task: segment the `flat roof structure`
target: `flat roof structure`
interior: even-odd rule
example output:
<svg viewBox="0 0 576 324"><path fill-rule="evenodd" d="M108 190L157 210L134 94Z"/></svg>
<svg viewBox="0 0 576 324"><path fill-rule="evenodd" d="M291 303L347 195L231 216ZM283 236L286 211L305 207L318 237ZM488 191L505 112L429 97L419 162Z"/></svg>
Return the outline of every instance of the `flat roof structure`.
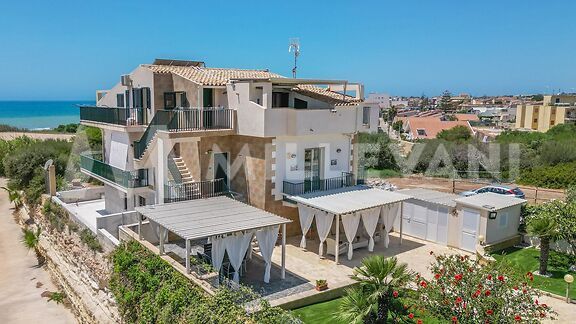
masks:
<svg viewBox="0 0 576 324"><path fill-rule="evenodd" d="M495 210L499 210L510 207L526 203L526 200L507 195L498 194L494 193L483 193L475 195L456 199L456 202L467 206L479 208L491 211Z"/></svg>
<svg viewBox="0 0 576 324"><path fill-rule="evenodd" d="M413 197L401 193L363 186L353 186L334 190L318 192L295 196L289 196L290 200L337 215L347 214L384 205L391 204L407 200Z"/></svg>
<svg viewBox="0 0 576 324"><path fill-rule="evenodd" d="M159 237L167 237L167 230L186 240L186 271L190 274L191 266L190 260L191 248L191 241L228 234L240 233L246 231L261 229L273 226L282 226L282 253L281 278L285 279L286 224L292 221L225 196L219 196L210 198L156 205L151 205L135 208L136 211L158 225L160 229ZM159 251L161 255L165 253L164 248L164 239L159 239ZM138 234L141 241L142 217L139 217Z"/></svg>
<svg viewBox="0 0 576 324"><path fill-rule="evenodd" d="M453 208L456 207L456 199L461 198L461 196L455 194L437 191L428 189L420 188L416 188L414 189L406 189L397 191L397 192L410 196L415 199L430 203L437 204Z"/></svg>
<svg viewBox="0 0 576 324"><path fill-rule="evenodd" d="M158 205L152 205L134 208L137 212L184 239L193 240L231 233L290 223L290 220L224 196Z"/></svg>

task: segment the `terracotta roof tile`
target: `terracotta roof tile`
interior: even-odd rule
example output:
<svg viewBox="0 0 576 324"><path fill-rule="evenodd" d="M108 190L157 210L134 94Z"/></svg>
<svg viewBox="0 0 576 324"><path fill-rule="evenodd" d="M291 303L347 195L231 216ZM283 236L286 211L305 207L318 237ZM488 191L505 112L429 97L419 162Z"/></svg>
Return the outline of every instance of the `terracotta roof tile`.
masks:
<svg viewBox="0 0 576 324"><path fill-rule="evenodd" d="M198 84L206 86L224 86L232 79L254 79L283 78L283 76L266 70L240 69L232 68L216 68L192 66L150 65L144 65L155 73L172 73L182 77ZM306 85L297 85L293 90L303 95L335 105L343 106L352 105L363 101L351 96L344 96L339 93L327 90L327 89L308 84Z"/></svg>
<svg viewBox="0 0 576 324"><path fill-rule="evenodd" d="M437 134L444 130L450 129L459 126L464 126L470 128L471 132L473 132L468 121L443 121L436 117L408 117L406 120L406 126L408 126L410 134L412 139L432 139L436 138ZM419 129L424 131L425 134L421 135L417 134Z"/></svg>

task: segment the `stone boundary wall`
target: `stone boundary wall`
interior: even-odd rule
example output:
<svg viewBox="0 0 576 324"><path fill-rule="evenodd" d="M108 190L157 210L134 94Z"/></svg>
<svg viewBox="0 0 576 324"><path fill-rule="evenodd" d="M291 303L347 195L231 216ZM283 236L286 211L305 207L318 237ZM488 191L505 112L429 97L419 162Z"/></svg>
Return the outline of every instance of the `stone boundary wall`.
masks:
<svg viewBox="0 0 576 324"><path fill-rule="evenodd" d="M66 298L79 323L118 323L122 322L117 306L112 293L108 288L108 282L111 271L111 266L105 254L93 251L82 242L78 233L71 231L67 228L61 232L50 229L50 224L40 211L29 210L24 206L18 214L18 222L23 228L27 223L30 228L35 229L38 225L42 230L39 245L39 249L46 259L45 265L58 289L66 294Z"/></svg>

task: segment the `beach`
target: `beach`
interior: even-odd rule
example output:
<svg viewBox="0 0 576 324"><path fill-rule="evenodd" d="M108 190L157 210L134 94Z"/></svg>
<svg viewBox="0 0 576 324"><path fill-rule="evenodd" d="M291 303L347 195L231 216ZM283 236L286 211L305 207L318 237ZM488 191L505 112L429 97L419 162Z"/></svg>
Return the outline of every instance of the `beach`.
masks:
<svg viewBox="0 0 576 324"><path fill-rule="evenodd" d="M71 134L49 133L25 132L0 132L0 140L11 140L22 136L26 136L35 139L44 140L48 139L67 140L71 140L76 134Z"/></svg>

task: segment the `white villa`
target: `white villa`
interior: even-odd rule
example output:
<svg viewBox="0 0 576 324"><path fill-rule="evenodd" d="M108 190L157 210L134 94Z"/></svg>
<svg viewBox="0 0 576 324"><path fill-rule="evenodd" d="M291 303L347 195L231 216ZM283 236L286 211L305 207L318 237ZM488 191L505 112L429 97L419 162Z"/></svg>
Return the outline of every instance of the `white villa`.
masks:
<svg viewBox="0 0 576 324"><path fill-rule="evenodd" d="M473 253L479 241L486 244L513 244L517 241L521 199L485 194L465 198L429 190L390 191L364 186L360 175L358 133L377 131L379 104L365 102L363 85L341 80L291 79L268 71L205 67L205 62L156 59L152 64L142 64L129 74L122 75L119 83L109 90L97 92L97 105L80 107L81 124L100 128L103 133L103 152L88 152L81 157L81 172L101 181L104 186L60 193L56 199L103 240L115 246L120 240L135 239L170 262L184 274L209 291L202 282L218 285L223 277L251 286L279 304L295 306L315 294L311 281L327 278L332 287L341 288L351 284L352 269L369 253L399 256L402 262L420 260L425 271L429 249L444 252L456 249ZM197 261L211 264L216 276L198 273Z"/></svg>

